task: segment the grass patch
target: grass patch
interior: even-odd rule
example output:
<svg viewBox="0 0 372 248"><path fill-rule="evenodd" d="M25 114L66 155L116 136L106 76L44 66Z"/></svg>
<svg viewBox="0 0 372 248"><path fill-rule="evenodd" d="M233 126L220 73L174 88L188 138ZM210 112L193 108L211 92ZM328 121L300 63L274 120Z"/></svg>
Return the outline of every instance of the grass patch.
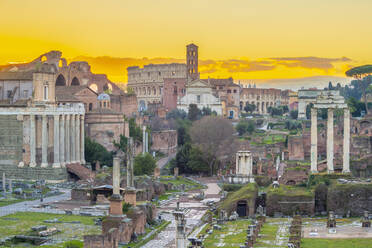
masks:
<svg viewBox="0 0 372 248"><path fill-rule="evenodd" d="M313 197L314 193L314 192L303 187L299 187L287 185L279 185L281 186L277 188L271 187L268 190L268 195L273 195L292 196L298 196Z"/></svg>
<svg viewBox="0 0 372 248"><path fill-rule="evenodd" d="M301 242L301 247L304 248L357 248L372 248L372 239L361 239L357 238L353 239L321 239L317 238L315 239L307 238L303 238Z"/></svg>
<svg viewBox="0 0 372 248"><path fill-rule="evenodd" d="M0 207L6 206L17 203L18 203L26 200L23 199L2 199L4 200L0 200ZM29 200L28 198L27 200Z"/></svg>
<svg viewBox="0 0 372 248"><path fill-rule="evenodd" d="M210 248L219 247L218 243L223 247L231 248L240 247L240 245L243 245L246 239L246 231L251 223L249 220L239 220L235 221L230 221L223 225L222 226L221 230L214 230L212 234L207 237L203 243L205 248Z"/></svg>
<svg viewBox="0 0 372 248"><path fill-rule="evenodd" d="M82 239L84 235L93 234L97 234L101 231L99 226L95 226L94 219L97 217L84 216L70 215L56 214L29 212L20 212L2 217L0 219L0 238L4 238L10 236L21 234L26 234L30 232L32 227L38 225L45 225L51 227L55 227L62 232L58 235L64 236L67 240L70 236L72 240L73 239ZM50 220L56 218L63 222L80 221L80 224L51 223L44 223L43 220ZM74 227L83 229L79 232L75 233L72 231Z"/></svg>

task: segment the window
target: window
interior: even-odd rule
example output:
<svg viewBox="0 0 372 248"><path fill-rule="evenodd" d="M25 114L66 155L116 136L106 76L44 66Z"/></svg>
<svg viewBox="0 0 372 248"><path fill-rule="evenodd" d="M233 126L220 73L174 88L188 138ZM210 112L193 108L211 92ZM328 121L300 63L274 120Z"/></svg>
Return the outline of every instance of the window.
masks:
<svg viewBox="0 0 372 248"><path fill-rule="evenodd" d="M201 99L201 96L199 95L197 95L197 103L200 103Z"/></svg>
<svg viewBox="0 0 372 248"><path fill-rule="evenodd" d="M230 88L228 91L227 89L227 93L231 93L231 92Z"/></svg>
<svg viewBox="0 0 372 248"><path fill-rule="evenodd" d="M148 77L150 77L150 72L148 72Z"/></svg>
<svg viewBox="0 0 372 248"><path fill-rule="evenodd" d="M28 96L28 90L24 90L23 93L23 98L27 98Z"/></svg>
<svg viewBox="0 0 372 248"><path fill-rule="evenodd" d="M237 93L237 90L235 89L232 91L235 93Z"/></svg>
<svg viewBox="0 0 372 248"><path fill-rule="evenodd" d="M160 71L158 72L159 76L161 76L161 72Z"/></svg>
<svg viewBox="0 0 372 248"><path fill-rule="evenodd" d="M11 98L12 92L13 91L9 90L7 92L7 98Z"/></svg>
<svg viewBox="0 0 372 248"><path fill-rule="evenodd" d="M223 86L219 86L219 89L222 90L223 88Z"/></svg>
<svg viewBox="0 0 372 248"><path fill-rule="evenodd" d="M87 110L92 111L93 104L91 103L89 103L89 109Z"/></svg>
<svg viewBox="0 0 372 248"><path fill-rule="evenodd" d="M177 94L177 86L174 86L174 94Z"/></svg>
<svg viewBox="0 0 372 248"><path fill-rule="evenodd" d="M104 107L105 109L106 107L106 102L103 103Z"/></svg>
<svg viewBox="0 0 372 248"><path fill-rule="evenodd" d="M45 83L44 86L44 101L47 101L48 99L48 83Z"/></svg>

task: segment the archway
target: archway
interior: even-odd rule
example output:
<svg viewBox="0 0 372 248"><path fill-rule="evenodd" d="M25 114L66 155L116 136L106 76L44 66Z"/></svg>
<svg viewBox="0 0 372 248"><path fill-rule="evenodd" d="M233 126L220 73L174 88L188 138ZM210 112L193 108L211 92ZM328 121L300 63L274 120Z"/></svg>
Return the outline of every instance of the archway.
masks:
<svg viewBox="0 0 372 248"><path fill-rule="evenodd" d="M237 215L238 213L239 217L243 217L247 216L248 208L247 202L245 201L238 201L237 204Z"/></svg>
<svg viewBox="0 0 372 248"><path fill-rule="evenodd" d="M77 77L74 77L71 83L71 85L76 86L80 85L80 83Z"/></svg>
<svg viewBox="0 0 372 248"><path fill-rule="evenodd" d="M56 82L56 86L66 86L66 81L63 75L61 74L57 77Z"/></svg>
<svg viewBox="0 0 372 248"><path fill-rule="evenodd" d="M296 185L296 182L293 180L288 180L286 183L286 185Z"/></svg>

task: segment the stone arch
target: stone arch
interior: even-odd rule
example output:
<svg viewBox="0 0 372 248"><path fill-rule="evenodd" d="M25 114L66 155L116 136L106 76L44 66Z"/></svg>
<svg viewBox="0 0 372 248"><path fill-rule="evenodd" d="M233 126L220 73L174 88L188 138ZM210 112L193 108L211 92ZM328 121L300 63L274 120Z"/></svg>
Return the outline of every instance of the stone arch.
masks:
<svg viewBox="0 0 372 248"><path fill-rule="evenodd" d="M146 95L146 88L144 86L142 89L142 93L141 91L142 95Z"/></svg>
<svg viewBox="0 0 372 248"><path fill-rule="evenodd" d="M71 85L74 86L79 86L80 84L80 82L78 78L76 77L74 77L71 82Z"/></svg>
<svg viewBox="0 0 372 248"><path fill-rule="evenodd" d="M90 84L89 87L90 89L97 93L98 92L98 88L97 84L93 83L94 84Z"/></svg>
<svg viewBox="0 0 372 248"><path fill-rule="evenodd" d="M293 180L288 180L286 183L286 185L296 185L296 182Z"/></svg>
<svg viewBox="0 0 372 248"><path fill-rule="evenodd" d="M239 217L243 217L247 216L249 212L248 210L249 208L246 200L242 200L237 202L236 209L238 211L236 211L239 216Z"/></svg>
<svg viewBox="0 0 372 248"><path fill-rule="evenodd" d="M106 83L103 87L103 91L107 91L108 90L112 91L112 85L110 83Z"/></svg>
<svg viewBox="0 0 372 248"><path fill-rule="evenodd" d="M156 89L157 88L153 87L153 95L156 95Z"/></svg>
<svg viewBox="0 0 372 248"><path fill-rule="evenodd" d="M66 82L65 77L61 74L59 74L56 80L56 86L66 86Z"/></svg>
<svg viewBox="0 0 372 248"><path fill-rule="evenodd" d="M147 95L151 95L151 91L150 87L147 87Z"/></svg>

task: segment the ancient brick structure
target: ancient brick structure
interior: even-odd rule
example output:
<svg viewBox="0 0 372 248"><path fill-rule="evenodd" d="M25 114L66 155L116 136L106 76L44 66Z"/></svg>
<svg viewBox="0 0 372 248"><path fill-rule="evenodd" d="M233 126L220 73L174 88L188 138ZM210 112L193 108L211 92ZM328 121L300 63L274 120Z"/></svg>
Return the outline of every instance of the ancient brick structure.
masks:
<svg viewBox="0 0 372 248"><path fill-rule="evenodd" d="M164 82L163 101L163 106L167 109L165 110L170 111L177 108L177 100L185 95L186 89L186 78L164 78Z"/></svg>
<svg viewBox="0 0 372 248"><path fill-rule="evenodd" d="M162 131L153 131L151 134L152 144L151 149L155 151L159 151L165 154L168 154L175 153L177 149L177 131L175 130L164 130Z"/></svg>
<svg viewBox="0 0 372 248"><path fill-rule="evenodd" d="M290 98L286 95L282 96L280 89L271 89L273 88L268 89L254 88L249 87L247 88L242 88L240 94L240 110L243 110L246 104L252 104L256 106L255 113L263 114L267 114L268 107L275 107L281 105L282 102L287 102L288 100L283 98Z"/></svg>

